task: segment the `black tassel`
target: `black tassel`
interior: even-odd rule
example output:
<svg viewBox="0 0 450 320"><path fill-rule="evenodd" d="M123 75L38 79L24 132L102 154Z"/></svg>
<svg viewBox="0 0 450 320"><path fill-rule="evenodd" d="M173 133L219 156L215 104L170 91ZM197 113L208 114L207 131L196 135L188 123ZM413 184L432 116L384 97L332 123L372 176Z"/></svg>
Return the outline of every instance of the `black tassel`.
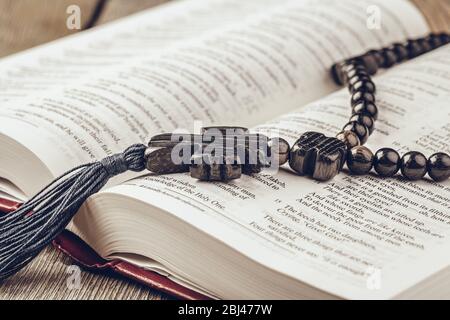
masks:
<svg viewBox="0 0 450 320"><path fill-rule="evenodd" d="M58 178L14 212L0 217L0 281L15 274L31 261L54 239L63 231L88 197L97 192L107 183L110 178L126 171L140 172L145 170L145 155L146 145L138 144L130 147L122 153L105 158L101 161L83 165L73 169Z"/></svg>

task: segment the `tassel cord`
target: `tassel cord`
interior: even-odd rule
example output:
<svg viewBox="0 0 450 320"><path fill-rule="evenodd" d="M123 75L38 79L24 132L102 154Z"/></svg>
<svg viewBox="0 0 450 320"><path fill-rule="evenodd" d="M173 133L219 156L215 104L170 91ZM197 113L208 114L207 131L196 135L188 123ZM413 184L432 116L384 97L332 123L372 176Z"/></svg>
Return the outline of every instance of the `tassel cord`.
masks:
<svg viewBox="0 0 450 320"><path fill-rule="evenodd" d="M80 176L67 193L60 196L56 201L52 202L47 201L47 205L39 208L44 211L52 211L56 212L50 217L46 217L45 215L32 214L25 217L24 221L20 221L11 226L9 232L1 236L0 240L5 247L0 256L1 259L10 254L16 249L14 244L18 241L23 241L25 247L37 237L43 233L48 233L54 219L61 213L61 208L65 208L69 211L72 206L78 204L73 202L69 204L66 203L68 197L74 190L79 189L81 193L94 193L103 187L102 183L105 178L103 174L100 178L100 182L96 183L92 183L89 181L80 186L80 182L84 181L84 177L90 172L86 172L83 176ZM31 239L27 239L29 236L29 232L37 227L39 227L39 229ZM93 165L92 170L101 170L101 165ZM82 190L87 186L88 190ZM14 233L14 237L10 236Z"/></svg>
<svg viewBox="0 0 450 320"><path fill-rule="evenodd" d="M73 208L78 209L80 205L76 199L69 204L67 204L73 191L79 189L81 193L91 192L95 187L97 192L103 186L98 183L94 185L90 184L91 181L84 181L85 176L93 170L97 170L102 168L96 164L87 172L83 173L70 188L66 194L62 195L63 199L58 199L60 202L49 203L46 207L40 207L41 210L53 212L53 214L49 217L42 215L33 214L24 218L24 225L15 226L15 230L11 230L11 234L15 234L14 238L10 237L9 245L3 249L0 259L4 259L4 267L6 268L16 259L20 259L24 256L30 255L34 257L41 250L37 250L44 244L45 245L49 242L49 238L53 237L54 231L60 229L61 224L65 225L70 221ZM64 212L70 214L66 216L70 220L66 222L67 219L58 219L59 215ZM24 243L17 249L17 242ZM106 174L103 173L100 178L104 180ZM31 231L33 231L33 235L29 237ZM56 203L57 207L52 209ZM15 256L14 252L19 252ZM87 190L83 189L87 186ZM84 182L86 183L80 186ZM37 219L32 218L37 217Z"/></svg>
<svg viewBox="0 0 450 320"><path fill-rule="evenodd" d="M136 172L145 171L145 155L146 145L138 144L130 147L120 154L107 157L101 161L79 166L67 172L48 185L44 189L14 212L0 217L0 280L8 278L26 266L44 248L68 225L86 199L104 187L110 178L129 170Z"/></svg>
<svg viewBox="0 0 450 320"><path fill-rule="evenodd" d="M40 223L42 219L46 219L46 217L38 214L33 214L32 210L36 209L34 207L41 197L41 195L45 195L46 188L49 190L44 202L39 205L42 210L49 210L52 206L55 207L61 202L61 198L65 196L64 194L60 195L57 194L58 189L56 187L48 189L54 184L66 175L76 171L77 168L70 171L58 178L37 195L18 209L16 212L9 214L15 218L13 219L4 219L4 221L0 221L0 243L7 243L8 239L12 233L19 232L16 228L25 229L24 221L28 224L35 223ZM64 189L75 182L77 178L76 176L71 176L61 183L58 187Z"/></svg>
<svg viewBox="0 0 450 320"><path fill-rule="evenodd" d="M53 199L54 194L58 191L58 186L59 188L63 187L63 188L72 183L76 180L76 176L72 175L73 176L67 177L67 176L89 165L90 164L86 164L75 168L65 173L46 186L44 189L34 196L29 200L18 208L15 212L10 213L7 215L0 216L0 235L6 230L2 230L2 226L7 223L11 223L12 221L17 220L23 218L24 214L28 214L39 201L44 197L50 201ZM56 183L64 178L67 180L62 181L60 186Z"/></svg>

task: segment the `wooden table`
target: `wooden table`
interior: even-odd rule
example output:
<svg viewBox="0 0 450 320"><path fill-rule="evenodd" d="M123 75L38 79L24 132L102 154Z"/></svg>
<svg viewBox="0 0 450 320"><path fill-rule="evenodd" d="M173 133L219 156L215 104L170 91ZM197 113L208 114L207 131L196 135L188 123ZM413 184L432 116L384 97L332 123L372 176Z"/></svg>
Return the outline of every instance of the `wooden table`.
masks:
<svg viewBox="0 0 450 320"><path fill-rule="evenodd" d="M39 257L24 270L17 275L2 283L0 289L0 299L148 299L155 300L171 298L161 293L122 278L113 276L81 271L79 281L74 281L74 276L77 272L76 268L68 257L49 246ZM0 0L0 57L61 37L77 31L71 31L66 28L66 9L69 5L76 4L81 8L83 24L87 23L91 18L97 4L97 0ZM168 1L169 0L107 0L96 24L101 24L143 9Z"/></svg>

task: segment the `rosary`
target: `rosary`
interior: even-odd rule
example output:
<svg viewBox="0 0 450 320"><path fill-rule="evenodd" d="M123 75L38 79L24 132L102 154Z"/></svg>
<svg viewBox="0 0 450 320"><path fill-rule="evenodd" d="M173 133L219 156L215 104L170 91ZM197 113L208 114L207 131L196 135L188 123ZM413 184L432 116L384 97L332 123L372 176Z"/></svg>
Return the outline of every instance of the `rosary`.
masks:
<svg viewBox="0 0 450 320"><path fill-rule="evenodd" d="M165 174L189 172L192 177L204 181L228 181L240 178L242 174L250 175L261 172L266 167L282 166L287 163L295 173L320 181L328 181L340 173L346 163L351 175L367 175L373 168L380 177L392 177L400 171L407 180L421 180L426 174L437 183L450 178L450 156L442 152L435 153L428 158L420 152L412 151L400 156L398 152L390 148L381 148L375 153L363 146L374 131L378 113L375 96L376 88L371 78L381 68L386 69L450 43L450 33L439 33L401 43L396 43L380 50L371 50L364 54L335 64L331 69L332 78L339 86L347 85L351 95L352 117L336 137L329 137L317 132L305 132L291 147L287 141L281 138L249 133L245 127L215 127L203 128L201 134L161 134L152 138L148 146L137 144L129 147L122 153L110 156L100 161L79 166L65 173L13 212L0 216L0 280L10 277L23 268L62 232L88 197L97 192L113 177L127 171L141 172L147 169L156 174Z"/></svg>

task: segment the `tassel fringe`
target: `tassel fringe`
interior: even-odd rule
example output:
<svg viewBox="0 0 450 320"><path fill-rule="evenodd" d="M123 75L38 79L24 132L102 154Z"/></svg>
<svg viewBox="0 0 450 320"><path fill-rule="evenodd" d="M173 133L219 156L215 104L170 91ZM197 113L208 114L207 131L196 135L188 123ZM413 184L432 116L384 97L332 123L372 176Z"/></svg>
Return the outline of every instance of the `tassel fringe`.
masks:
<svg viewBox="0 0 450 320"><path fill-rule="evenodd" d="M45 188L15 211L9 214L0 217L0 280L3 280L15 274L30 262L54 239L63 231L88 197L96 193L107 183L109 179L126 171L140 172L145 170L145 155L146 145L138 144L130 147L122 153L108 157L98 162L82 165L71 170L56 179Z"/></svg>

